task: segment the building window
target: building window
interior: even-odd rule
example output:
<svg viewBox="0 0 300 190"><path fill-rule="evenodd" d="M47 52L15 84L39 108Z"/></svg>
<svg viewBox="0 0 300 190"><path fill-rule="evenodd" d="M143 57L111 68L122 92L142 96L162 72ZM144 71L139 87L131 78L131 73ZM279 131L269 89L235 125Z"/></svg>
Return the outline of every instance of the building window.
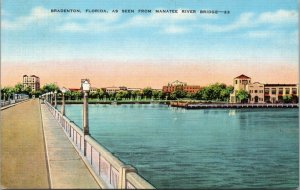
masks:
<svg viewBox="0 0 300 190"><path fill-rule="evenodd" d="M297 94L297 88L292 88L292 94L295 94L293 95Z"/></svg>
<svg viewBox="0 0 300 190"><path fill-rule="evenodd" d="M257 93L257 90L253 91L256 93Z"/></svg>
<svg viewBox="0 0 300 190"><path fill-rule="evenodd" d="M269 88L265 88L265 94L269 94Z"/></svg>
<svg viewBox="0 0 300 190"><path fill-rule="evenodd" d="M276 88L272 88L272 94L276 94Z"/></svg>
<svg viewBox="0 0 300 190"><path fill-rule="evenodd" d="M279 94L282 95L283 93L283 88L279 88Z"/></svg>
<svg viewBox="0 0 300 190"><path fill-rule="evenodd" d="M238 83L238 80L235 80L236 84Z"/></svg>
<svg viewBox="0 0 300 190"><path fill-rule="evenodd" d="M290 94L290 88L285 88L285 94Z"/></svg>

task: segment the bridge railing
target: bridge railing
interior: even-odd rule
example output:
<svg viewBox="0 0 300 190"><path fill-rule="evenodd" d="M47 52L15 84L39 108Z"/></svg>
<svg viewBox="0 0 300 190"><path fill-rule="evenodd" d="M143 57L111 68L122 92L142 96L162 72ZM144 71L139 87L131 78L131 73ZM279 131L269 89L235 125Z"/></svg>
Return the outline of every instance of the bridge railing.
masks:
<svg viewBox="0 0 300 190"><path fill-rule="evenodd" d="M64 116L48 102L45 103L52 114L60 124L68 137L82 157L88 162L89 166L97 177L99 182L102 184L102 188L123 189L154 189L154 187L137 173L136 169L129 165L126 165L100 144L91 137L92 136L86 135L84 137L83 131L74 123ZM84 148L86 148L86 153L84 156Z"/></svg>
<svg viewBox="0 0 300 190"><path fill-rule="evenodd" d="M28 97L26 97L24 98L13 99L7 100L5 101L1 100L1 107L4 107L9 105L12 104L16 103L21 102L28 99Z"/></svg>
<svg viewBox="0 0 300 190"><path fill-rule="evenodd" d="M10 104L10 101L1 101L1 107L2 107L6 106Z"/></svg>

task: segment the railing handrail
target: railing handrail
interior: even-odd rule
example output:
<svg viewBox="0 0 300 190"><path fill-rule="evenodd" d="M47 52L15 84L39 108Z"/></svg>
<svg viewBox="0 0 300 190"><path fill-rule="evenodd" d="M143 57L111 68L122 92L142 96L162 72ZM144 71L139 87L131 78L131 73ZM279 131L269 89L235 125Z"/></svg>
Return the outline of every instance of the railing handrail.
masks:
<svg viewBox="0 0 300 190"><path fill-rule="evenodd" d="M143 178L141 176L134 172L130 172L126 174L126 180L132 184L135 188L140 189L155 189L155 187L153 186Z"/></svg>
<svg viewBox="0 0 300 190"><path fill-rule="evenodd" d="M108 150L99 143L93 139L93 138L89 136L85 136L86 141L95 149L105 158L108 162L112 164L114 168L120 171L120 168L124 167L126 165L121 161Z"/></svg>

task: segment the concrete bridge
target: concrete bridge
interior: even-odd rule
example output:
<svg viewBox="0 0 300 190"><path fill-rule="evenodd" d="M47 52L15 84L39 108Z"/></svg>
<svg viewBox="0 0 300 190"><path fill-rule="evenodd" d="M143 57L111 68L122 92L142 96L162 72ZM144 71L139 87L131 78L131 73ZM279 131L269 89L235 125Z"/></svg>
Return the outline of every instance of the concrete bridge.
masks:
<svg viewBox="0 0 300 190"><path fill-rule="evenodd" d="M97 142L90 135L84 135L81 129L64 116L49 103L36 99L34 100L24 101L1 111L1 133L0 140L1 173L0 180L2 189L13 189L17 188L28 189L81 189L107 189L111 188L126 189L153 189L154 187L139 175L135 169L131 166L123 163L111 153Z"/></svg>

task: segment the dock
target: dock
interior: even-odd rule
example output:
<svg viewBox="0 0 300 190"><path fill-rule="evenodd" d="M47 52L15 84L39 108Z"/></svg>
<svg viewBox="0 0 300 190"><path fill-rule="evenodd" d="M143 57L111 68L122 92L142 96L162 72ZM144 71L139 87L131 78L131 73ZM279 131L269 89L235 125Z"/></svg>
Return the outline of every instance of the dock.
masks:
<svg viewBox="0 0 300 190"><path fill-rule="evenodd" d="M244 108L248 109L255 108L298 108L299 105L297 104L267 104L269 103L263 104L249 104L227 103L190 103L184 102L174 101L169 104L173 107L176 107L188 109L211 109L215 108L220 109L239 109Z"/></svg>

